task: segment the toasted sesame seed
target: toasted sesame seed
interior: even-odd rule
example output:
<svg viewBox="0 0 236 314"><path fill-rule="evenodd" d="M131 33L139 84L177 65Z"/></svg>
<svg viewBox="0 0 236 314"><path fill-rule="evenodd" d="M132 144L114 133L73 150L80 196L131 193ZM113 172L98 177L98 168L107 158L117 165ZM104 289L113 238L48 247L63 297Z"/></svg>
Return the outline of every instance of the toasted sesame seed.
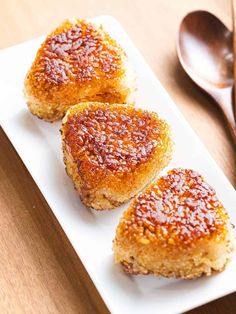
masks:
<svg viewBox="0 0 236 314"><path fill-rule="evenodd" d="M146 245L150 243L150 240L144 238L140 238L142 239L139 239L139 242L142 244Z"/></svg>

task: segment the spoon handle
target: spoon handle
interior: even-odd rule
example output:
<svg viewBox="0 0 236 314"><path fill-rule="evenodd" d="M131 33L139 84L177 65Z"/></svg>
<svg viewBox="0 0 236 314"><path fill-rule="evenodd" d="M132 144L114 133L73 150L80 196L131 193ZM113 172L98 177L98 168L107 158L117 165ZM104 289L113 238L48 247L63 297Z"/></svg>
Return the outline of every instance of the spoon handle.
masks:
<svg viewBox="0 0 236 314"><path fill-rule="evenodd" d="M233 103L234 105L233 97L232 88L227 88L229 89L225 89L224 91L217 95L213 95L213 97L215 100L219 105L221 109L227 124L228 128L230 132L235 145L236 145L236 122L234 112Z"/></svg>
<svg viewBox="0 0 236 314"><path fill-rule="evenodd" d="M222 110L225 117L226 123L227 121L228 127L230 132L235 145L236 145L236 128L234 119L233 112L226 111Z"/></svg>
<svg viewBox="0 0 236 314"><path fill-rule="evenodd" d="M234 110L234 114L236 115L236 86L235 88L236 82L236 0L231 0L232 13L233 29L233 42L234 60L234 102L233 106Z"/></svg>

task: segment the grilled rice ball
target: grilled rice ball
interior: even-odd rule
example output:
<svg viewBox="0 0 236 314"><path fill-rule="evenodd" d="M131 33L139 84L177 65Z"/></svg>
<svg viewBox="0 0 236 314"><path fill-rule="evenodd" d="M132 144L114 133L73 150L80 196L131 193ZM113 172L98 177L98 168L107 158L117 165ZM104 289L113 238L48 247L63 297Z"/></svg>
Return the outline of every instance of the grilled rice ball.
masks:
<svg viewBox="0 0 236 314"><path fill-rule="evenodd" d="M225 209L218 199L213 188L206 183L201 175L192 170L179 168L169 171L167 175L161 177L144 191L137 196L123 216L116 230L116 236L113 244L114 249L115 261L122 264L125 271L130 274L153 274L159 276L189 279L199 277L204 274L208 276L214 271L222 271L230 260L235 241L232 227Z"/></svg>
<svg viewBox="0 0 236 314"><path fill-rule="evenodd" d="M83 101L96 101L114 103L121 103L132 102L133 92L135 88L135 81L133 72L128 62L126 54L116 41L109 36L101 27L84 20L72 19L64 22L50 34L49 34L39 50L33 63L25 79L24 92L28 106L31 112L41 118L47 121L54 121L63 117L67 109L71 106Z"/></svg>
<svg viewBox="0 0 236 314"><path fill-rule="evenodd" d="M76 188L80 195L82 202L87 206L98 210L111 209L127 201L135 195L151 181L156 175L161 170L167 165L171 158L172 146L169 125L163 120L159 119L156 113L141 110L129 105L96 103L84 103L71 107L64 118L61 130L65 165L68 174L72 179Z"/></svg>

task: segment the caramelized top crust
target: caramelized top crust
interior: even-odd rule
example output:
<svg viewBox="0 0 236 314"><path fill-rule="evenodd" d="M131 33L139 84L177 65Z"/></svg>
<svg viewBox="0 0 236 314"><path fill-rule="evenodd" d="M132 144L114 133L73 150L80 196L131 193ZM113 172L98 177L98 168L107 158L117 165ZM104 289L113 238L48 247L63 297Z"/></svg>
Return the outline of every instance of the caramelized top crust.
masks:
<svg viewBox="0 0 236 314"><path fill-rule="evenodd" d="M40 48L35 61L31 69L35 80L41 82L45 82L52 85L59 85L63 83L76 81L80 83L94 79L101 78L111 78L122 75L122 56L126 55L119 45L100 27L98 27L84 20L77 20L73 21L67 20L51 34L47 38Z"/></svg>
<svg viewBox="0 0 236 314"><path fill-rule="evenodd" d="M119 226L119 230L123 235L140 243L147 244L151 242L155 242L162 246L173 245L187 245L192 244L202 238L214 236L216 240L224 239L228 217L224 208L217 198L216 194L213 188L206 183L201 175L192 170L178 168L172 170L166 175L162 177L145 191L137 196L124 216Z"/></svg>
<svg viewBox="0 0 236 314"><path fill-rule="evenodd" d="M127 105L114 105L98 103L91 103L81 111L69 115L66 122L63 126L65 142L72 155L74 160L81 166L82 163L87 166L86 170L90 169L102 171L105 173L109 172L122 173L132 171L136 166L146 162L149 159L156 149L163 149L165 142L165 136L168 137L169 128L167 124L154 113L137 109Z"/></svg>

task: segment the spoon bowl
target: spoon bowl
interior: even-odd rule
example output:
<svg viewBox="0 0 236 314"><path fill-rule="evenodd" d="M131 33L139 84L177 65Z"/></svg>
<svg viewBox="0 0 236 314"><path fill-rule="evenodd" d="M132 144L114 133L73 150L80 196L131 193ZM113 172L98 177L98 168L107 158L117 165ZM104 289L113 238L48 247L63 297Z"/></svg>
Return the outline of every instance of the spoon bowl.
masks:
<svg viewBox="0 0 236 314"><path fill-rule="evenodd" d="M206 87L213 88L223 88L232 87L234 83L233 74L233 42L232 33L219 19L209 12L203 11L194 11L196 12L189 13L183 20L180 27L178 46L178 54L182 65L187 73L191 76L193 76L198 85L204 88Z"/></svg>
<svg viewBox="0 0 236 314"><path fill-rule="evenodd" d="M219 19L209 12L203 11L194 11L185 16L180 26L177 44L177 53L181 64L184 70L197 85L211 96L219 106L223 113L227 122L233 138L236 144L236 135L235 120L233 110L233 102L232 95L234 83L233 62L234 62L233 49L233 37L232 33Z"/></svg>

